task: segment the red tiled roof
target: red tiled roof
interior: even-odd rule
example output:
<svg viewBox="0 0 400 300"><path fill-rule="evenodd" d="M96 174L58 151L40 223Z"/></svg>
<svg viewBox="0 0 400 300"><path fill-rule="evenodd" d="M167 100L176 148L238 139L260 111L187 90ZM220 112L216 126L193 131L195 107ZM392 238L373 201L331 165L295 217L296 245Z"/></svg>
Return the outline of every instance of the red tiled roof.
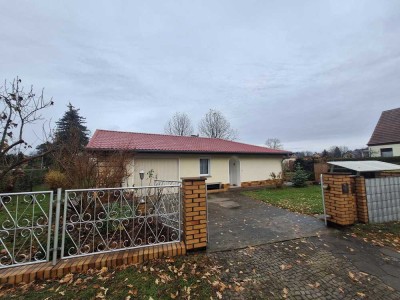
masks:
<svg viewBox="0 0 400 300"><path fill-rule="evenodd" d="M128 150L140 152L178 152L201 153L237 153L260 154L279 154L284 155L290 153L282 150L276 150L268 148L230 141L220 139L212 138L178 136L155 134L124 132L101 130L96 130L94 134L86 148L92 150Z"/></svg>
<svg viewBox="0 0 400 300"><path fill-rule="evenodd" d="M371 145L387 144L394 143L400 143L400 108L384 111L383 111L378 122L370 139L368 143L369 147Z"/></svg>

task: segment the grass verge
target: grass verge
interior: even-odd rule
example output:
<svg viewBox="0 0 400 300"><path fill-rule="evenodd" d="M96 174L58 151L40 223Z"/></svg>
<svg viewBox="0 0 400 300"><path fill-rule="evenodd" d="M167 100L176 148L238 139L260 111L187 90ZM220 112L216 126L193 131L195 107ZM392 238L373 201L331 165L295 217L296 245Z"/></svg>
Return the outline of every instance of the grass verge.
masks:
<svg viewBox="0 0 400 300"><path fill-rule="evenodd" d="M247 196L257 199L275 206L290 210L291 211L309 215L318 214L323 214L323 208L321 190L320 186L308 186L303 188L286 187L282 188L268 188L260 190L242 192Z"/></svg>
<svg viewBox="0 0 400 300"><path fill-rule="evenodd" d="M60 280L51 280L26 284L21 284L15 287L1 286L0 291L0 299L129 299L200 299L221 298L223 291L226 287L223 283L219 281L220 268L204 254L193 255L180 257L173 259L164 259L154 260L141 265L117 268L112 270L105 268L101 270L90 270L85 274L68 274Z"/></svg>
<svg viewBox="0 0 400 300"><path fill-rule="evenodd" d="M387 222L389 223L371 224L357 224L348 229L350 233L353 237L357 237L362 239L367 242L380 246L387 246L393 248L399 252L400 252L400 222Z"/></svg>

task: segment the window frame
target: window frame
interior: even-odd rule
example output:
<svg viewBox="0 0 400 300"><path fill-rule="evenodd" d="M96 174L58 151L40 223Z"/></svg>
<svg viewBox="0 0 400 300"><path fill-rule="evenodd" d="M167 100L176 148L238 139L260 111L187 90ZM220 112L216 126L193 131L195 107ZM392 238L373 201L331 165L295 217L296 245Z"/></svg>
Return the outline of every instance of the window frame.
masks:
<svg viewBox="0 0 400 300"><path fill-rule="evenodd" d="M206 157L201 157L199 160L199 170L200 176L210 176L211 172L210 171L211 165L210 160L211 162L210 158ZM207 169L208 173L206 174L202 174L201 169L202 164L202 160L206 160L207 162Z"/></svg>
<svg viewBox="0 0 400 300"><path fill-rule="evenodd" d="M381 157L393 157L393 148L380 148L380 153ZM391 155L384 155L384 153L389 154L387 153L391 153Z"/></svg>

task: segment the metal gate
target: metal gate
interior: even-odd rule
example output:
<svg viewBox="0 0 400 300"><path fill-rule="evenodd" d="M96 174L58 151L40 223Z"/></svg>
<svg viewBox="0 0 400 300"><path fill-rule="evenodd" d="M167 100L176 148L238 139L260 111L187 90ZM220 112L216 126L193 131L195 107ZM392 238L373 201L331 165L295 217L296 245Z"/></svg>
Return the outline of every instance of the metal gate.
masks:
<svg viewBox="0 0 400 300"><path fill-rule="evenodd" d="M111 252L160 244L180 242L182 234L181 224L182 220L181 182L175 181L157 181L155 186L93 189L66 190L62 201L62 191L58 188L56 200L52 191L0 194L0 269L10 267L50 261L52 257L53 265L60 259Z"/></svg>
<svg viewBox="0 0 400 300"><path fill-rule="evenodd" d="M65 191L65 195L62 234L61 258L68 258L142 247L159 244L167 244L181 241L181 201L180 184L122 188L86 189Z"/></svg>
<svg viewBox="0 0 400 300"><path fill-rule="evenodd" d="M388 177L384 178L365 179L365 183L366 189L369 220L372 223L386 222L393 221L400 221L400 177Z"/></svg>

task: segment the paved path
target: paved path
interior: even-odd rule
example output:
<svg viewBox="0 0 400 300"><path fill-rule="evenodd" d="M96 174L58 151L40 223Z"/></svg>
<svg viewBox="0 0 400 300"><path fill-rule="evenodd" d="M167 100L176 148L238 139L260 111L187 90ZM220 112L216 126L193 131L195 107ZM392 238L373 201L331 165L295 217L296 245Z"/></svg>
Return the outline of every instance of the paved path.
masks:
<svg viewBox="0 0 400 300"><path fill-rule="evenodd" d="M262 244L293 239L296 238L312 236L329 232L322 221L313 217L295 213L269 205L242 195L239 190L222 193L208 195L209 225L209 238L208 251L212 252L222 250L235 249Z"/></svg>
<svg viewBox="0 0 400 300"><path fill-rule="evenodd" d="M322 222L312 217L292 213L248 198L236 191L210 196L209 211L210 247L208 254L222 270L222 280L228 287L223 294L225 299L400 299L400 254L390 249L374 246L356 238L344 234L338 230L325 228Z"/></svg>
<svg viewBox="0 0 400 300"><path fill-rule="evenodd" d="M224 299L400 299L400 291L384 282L380 277L367 273L353 264L351 260L342 255L337 255L331 251L337 246L327 241L320 241L317 237L302 239L263 245L239 250L216 252L209 254L223 270L222 280L228 287L224 293ZM396 268L400 268L399 260ZM368 259L365 264L371 263ZM353 250L358 252L358 247ZM348 249L347 254L352 250Z"/></svg>

